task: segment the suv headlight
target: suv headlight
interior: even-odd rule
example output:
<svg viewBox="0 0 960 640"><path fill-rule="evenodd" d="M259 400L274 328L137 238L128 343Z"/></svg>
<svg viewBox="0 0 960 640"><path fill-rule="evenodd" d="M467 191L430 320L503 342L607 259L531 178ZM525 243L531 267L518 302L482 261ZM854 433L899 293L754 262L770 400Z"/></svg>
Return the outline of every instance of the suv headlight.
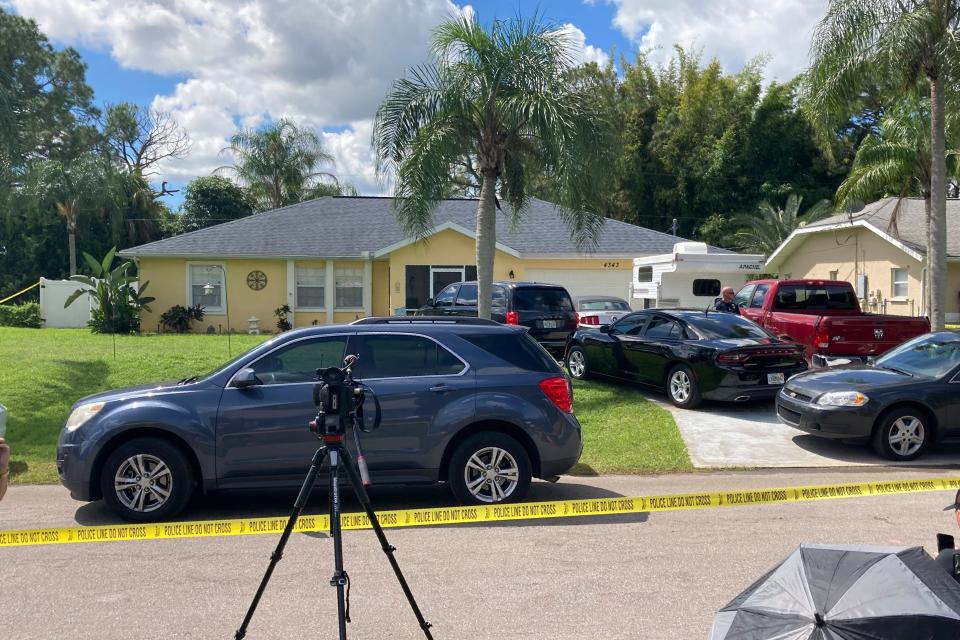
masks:
<svg viewBox="0 0 960 640"><path fill-rule="evenodd" d="M829 392L822 395L817 399L816 404L820 406L833 407L857 407L865 405L869 399L866 395L858 391L841 391L837 392Z"/></svg>
<svg viewBox="0 0 960 640"><path fill-rule="evenodd" d="M64 428L68 432L73 432L102 410L106 403L100 402L81 405L74 409L68 418Z"/></svg>

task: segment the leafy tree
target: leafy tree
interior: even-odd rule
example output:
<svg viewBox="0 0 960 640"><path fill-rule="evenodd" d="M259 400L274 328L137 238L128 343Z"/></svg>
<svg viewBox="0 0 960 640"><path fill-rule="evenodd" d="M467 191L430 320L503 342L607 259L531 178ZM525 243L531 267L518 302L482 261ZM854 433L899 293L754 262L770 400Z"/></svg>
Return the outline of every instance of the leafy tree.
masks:
<svg viewBox="0 0 960 640"><path fill-rule="evenodd" d="M796 229L829 216L832 212L832 205L828 200L822 200L800 214L802 197L792 194L787 199L785 207L778 208L765 201L758 206L757 215L740 215L733 218L730 223L739 229L730 240L730 244L747 251L769 255Z"/></svg>
<svg viewBox="0 0 960 640"><path fill-rule="evenodd" d="M136 276L128 275L133 262L125 262L111 270L116 251L114 246L100 262L95 259L88 253L84 252L83 257L91 270L92 276L74 275L70 279L86 285L88 289L78 289L65 300L64 309L85 294L94 300L94 304L89 325L94 333L130 333L138 331L140 326L139 310L143 308L150 311L149 303L156 299L142 295L150 281L137 286L133 284L137 280Z"/></svg>
<svg viewBox="0 0 960 640"><path fill-rule="evenodd" d="M232 136L228 149L236 155L236 162L230 167L258 210L273 209L339 191L335 185L332 190L328 182L339 183L333 174L316 170L320 165L334 163L334 158L324 150L319 136L311 130L299 126L291 120L283 118L259 130L240 130Z"/></svg>
<svg viewBox="0 0 960 640"><path fill-rule="evenodd" d="M433 35L433 62L410 70L407 76L396 81L376 113L373 141L381 172L394 173L396 218L413 237L423 237L432 225L432 211L453 185L456 171L468 157L480 180L476 233L479 317L490 318L498 194L509 206L505 212L516 225L522 223L523 211L531 196L530 167L540 167L553 184L555 197L573 237L584 247L595 241L605 219L597 212L612 171L612 128L595 93L578 90L565 76L572 66L572 43L564 31L544 25L538 18L493 22L487 31L473 15L442 22Z"/></svg>
<svg viewBox="0 0 960 640"><path fill-rule="evenodd" d="M944 328L946 297L946 195L945 96L947 84L957 79L960 71L960 0L830 0L826 14L814 32L811 67L808 73L809 97L812 112L823 122L829 122L848 112L850 103L861 95L865 87L878 84L894 92L912 91L922 79L928 85L930 98L931 143L930 183L931 209L927 256L930 294L929 316L933 330Z"/></svg>
<svg viewBox="0 0 960 640"><path fill-rule="evenodd" d="M244 191L229 179L215 175L195 178L186 186L184 200L179 213L176 217L174 229L176 233L188 232L248 216L253 213L253 207Z"/></svg>
<svg viewBox="0 0 960 640"><path fill-rule="evenodd" d="M712 245L727 248L736 248L735 241L732 240L735 233L734 224L729 217L719 214L712 214L705 219L697 228L695 236L699 241Z"/></svg>

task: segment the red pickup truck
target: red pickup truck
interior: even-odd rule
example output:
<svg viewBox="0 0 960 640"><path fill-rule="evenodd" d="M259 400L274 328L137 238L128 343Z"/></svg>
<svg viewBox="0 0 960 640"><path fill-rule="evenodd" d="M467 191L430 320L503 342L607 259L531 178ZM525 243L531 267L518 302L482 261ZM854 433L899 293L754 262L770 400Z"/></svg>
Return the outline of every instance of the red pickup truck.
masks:
<svg viewBox="0 0 960 640"><path fill-rule="evenodd" d="M929 319L897 316L868 314L861 311L853 286L849 282L828 280L758 280L747 283L736 295L741 314L757 323L776 335L786 337L804 345L806 357L817 367L844 361L858 361L881 354L911 338L930 331Z"/></svg>

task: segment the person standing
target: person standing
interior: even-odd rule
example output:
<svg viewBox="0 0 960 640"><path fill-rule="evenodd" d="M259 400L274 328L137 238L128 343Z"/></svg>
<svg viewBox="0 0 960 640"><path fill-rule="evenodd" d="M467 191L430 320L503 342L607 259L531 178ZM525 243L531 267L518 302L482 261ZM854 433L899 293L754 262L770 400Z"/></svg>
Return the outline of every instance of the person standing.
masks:
<svg viewBox="0 0 960 640"><path fill-rule="evenodd" d="M740 306L735 300L735 293L733 288L728 286L723 288L721 292L721 298L716 298L714 305L714 310L722 312L738 314L740 313Z"/></svg>

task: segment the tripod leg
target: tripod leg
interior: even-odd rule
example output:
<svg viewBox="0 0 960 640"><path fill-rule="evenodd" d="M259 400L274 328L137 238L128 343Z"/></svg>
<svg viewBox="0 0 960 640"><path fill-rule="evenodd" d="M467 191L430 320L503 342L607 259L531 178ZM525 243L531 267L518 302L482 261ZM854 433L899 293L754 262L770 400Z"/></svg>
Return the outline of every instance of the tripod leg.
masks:
<svg viewBox="0 0 960 640"><path fill-rule="evenodd" d="M344 458L344 464L354 491L363 508L380 543L383 551L387 556L392 568L424 635L428 640L432 640L432 635L430 631L431 623L425 619L407 583L394 554L395 548L389 543L377 518L368 495L357 472L353 466L353 461L349 452L345 448L341 451Z"/></svg>
<svg viewBox="0 0 960 640"><path fill-rule="evenodd" d="M346 640L346 622L345 595L344 591L348 578L343 566L342 536L341 525L341 508L339 490L339 477L338 473L340 464L339 457L344 451L339 445L332 445L329 449L330 463L329 484L330 506L330 528L334 546L334 552L335 572L330 581L331 586L335 586L337 590L338 624L340 640Z"/></svg>
<svg viewBox="0 0 960 640"><path fill-rule="evenodd" d="M245 637L249 624L276 565L282 557L283 551L297 520L308 500L323 460L327 453L326 447L321 447L314 455L311 466L307 474L294 505L294 509L289 518L275 550L271 556L270 562L249 608L240 627L234 636L235 640L240 640Z"/></svg>

